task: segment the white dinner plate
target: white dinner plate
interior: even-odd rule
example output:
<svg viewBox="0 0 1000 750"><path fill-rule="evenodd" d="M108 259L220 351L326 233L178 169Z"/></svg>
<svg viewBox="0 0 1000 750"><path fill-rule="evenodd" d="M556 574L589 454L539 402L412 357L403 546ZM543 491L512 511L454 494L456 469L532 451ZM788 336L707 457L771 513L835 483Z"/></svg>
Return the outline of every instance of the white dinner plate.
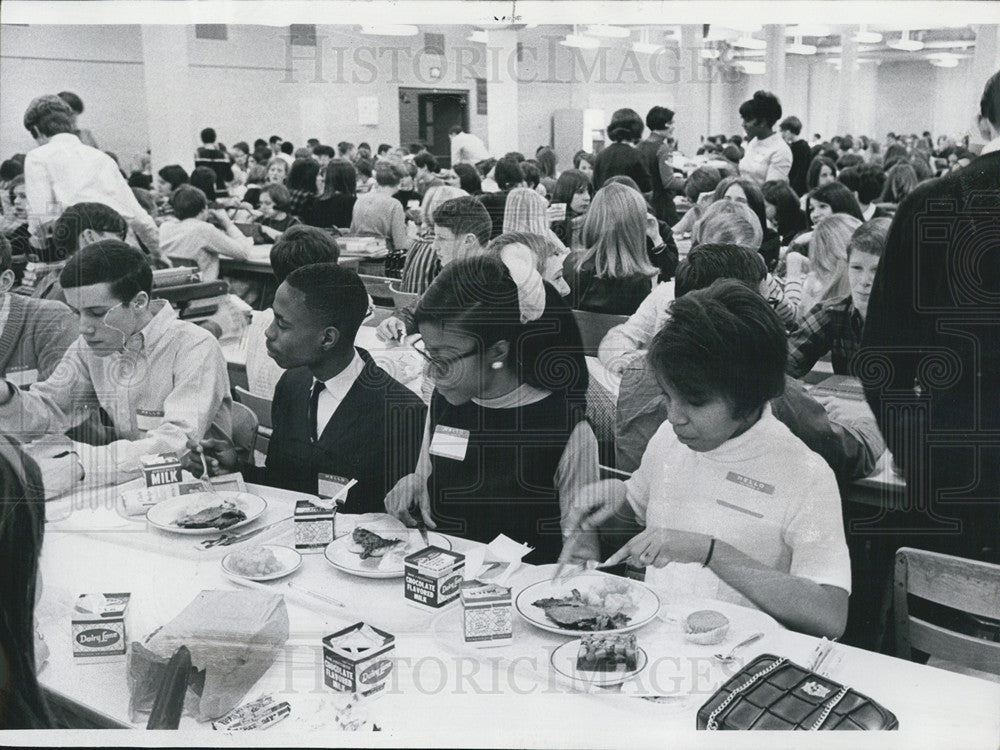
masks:
<svg viewBox="0 0 1000 750"><path fill-rule="evenodd" d="M221 562L224 571L229 575L237 578L260 582L274 580L288 575L300 567L302 560L302 555L296 550L286 546L276 545L262 545L262 548L271 551L281 565L281 568L274 572L264 575L247 575L236 570L233 566L233 559L241 550L234 551L227 555Z"/></svg>
<svg viewBox="0 0 1000 750"><path fill-rule="evenodd" d="M628 585L637 601L636 611L630 615L630 619L625 626L608 630L595 632L625 632L638 629L652 621L656 616L660 607L660 600L654 591L641 582L596 571L589 571L558 582L544 580L528 586L519 593L515 600L515 606L520 615L534 626L550 632L566 635L578 635L583 631L566 628L549 619L542 608L535 606L533 602L546 598L560 598L569 595L574 587L582 592L600 586L604 580L611 579L617 582L624 582Z"/></svg>
<svg viewBox="0 0 1000 750"><path fill-rule="evenodd" d="M637 646L637 668L631 671L611 672L590 671L577 669L577 656L582 639L576 639L565 643L554 649L550 657L550 662L554 670L559 674L573 681L599 687L610 687L619 685L640 674L648 663L648 658L646 653L642 648Z"/></svg>
<svg viewBox="0 0 1000 750"><path fill-rule="evenodd" d="M267 507L266 501L261 497L245 492L221 491L210 493L196 493L174 497L157 504L147 511L146 518L152 526L173 533L191 535L210 535L231 531L251 523L262 515ZM231 502L246 515L246 519L223 529L213 527L192 529L178 526L176 522L185 515L200 508L205 508L218 504L223 501Z"/></svg>
<svg viewBox="0 0 1000 750"><path fill-rule="evenodd" d="M403 577L404 573L403 557L423 549L425 545L418 530L405 527L396 519L378 514L366 514L368 521L363 523L364 527L387 538L401 538L405 540L405 548L390 550L383 558L369 558L362 560L359 554L353 550L352 532L358 524L353 524L349 533L344 533L325 548L325 558L338 570L361 577L386 579ZM447 537L433 531L427 531L430 545L449 550L453 547ZM341 534L342 516L337 517L337 533Z"/></svg>

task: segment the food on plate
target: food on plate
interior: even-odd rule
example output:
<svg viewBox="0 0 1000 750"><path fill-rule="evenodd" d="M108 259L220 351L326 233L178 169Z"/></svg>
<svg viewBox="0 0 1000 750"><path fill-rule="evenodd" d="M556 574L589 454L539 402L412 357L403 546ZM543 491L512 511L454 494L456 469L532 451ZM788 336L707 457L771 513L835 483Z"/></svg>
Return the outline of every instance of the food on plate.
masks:
<svg viewBox="0 0 1000 750"><path fill-rule="evenodd" d="M387 551L404 543L403 538L391 537L383 537L365 528L359 526L352 532L352 550L358 554L362 560L374 557L382 557Z"/></svg>
<svg viewBox="0 0 1000 750"><path fill-rule="evenodd" d="M265 547L257 547L232 553L229 564L233 571L242 576L255 577L271 575L282 570L283 566L272 551Z"/></svg>
<svg viewBox="0 0 1000 750"><path fill-rule="evenodd" d="M685 639L689 642L701 645L713 645L722 642L728 633L729 621L727 617L721 613L713 610L700 610L689 614L684 623Z"/></svg>
<svg viewBox="0 0 1000 750"><path fill-rule="evenodd" d="M178 518L175 522L178 527L192 529L209 528L226 529L247 519L246 514L231 501L227 500L192 512L190 509Z"/></svg>
<svg viewBox="0 0 1000 750"><path fill-rule="evenodd" d="M581 671L603 672L635 671L638 665L636 638L635 633L611 633L607 634L587 634L581 639L576 666Z"/></svg>
<svg viewBox="0 0 1000 750"><path fill-rule="evenodd" d="M623 579L616 579L610 576L605 578L597 585L582 591L575 587L567 596L543 598L532 603L543 610L549 619L565 629L588 631L615 630L627 625L638 608L637 593L634 587Z"/></svg>

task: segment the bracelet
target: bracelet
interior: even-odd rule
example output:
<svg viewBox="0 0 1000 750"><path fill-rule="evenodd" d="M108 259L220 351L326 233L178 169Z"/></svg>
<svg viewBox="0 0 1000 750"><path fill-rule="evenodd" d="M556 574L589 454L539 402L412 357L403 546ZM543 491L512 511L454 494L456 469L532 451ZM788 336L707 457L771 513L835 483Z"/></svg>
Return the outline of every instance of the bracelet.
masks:
<svg viewBox="0 0 1000 750"><path fill-rule="evenodd" d="M707 555L704 562L703 561L702 567L708 567L712 558L716 541L714 537L711 537L710 544Z"/></svg>

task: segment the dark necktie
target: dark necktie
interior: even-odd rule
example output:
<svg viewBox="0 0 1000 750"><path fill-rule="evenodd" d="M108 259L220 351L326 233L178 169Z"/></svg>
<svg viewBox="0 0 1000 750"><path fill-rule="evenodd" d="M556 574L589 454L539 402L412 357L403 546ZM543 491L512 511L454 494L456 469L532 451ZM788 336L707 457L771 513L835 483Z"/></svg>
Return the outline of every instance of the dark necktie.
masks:
<svg viewBox="0 0 1000 750"><path fill-rule="evenodd" d="M324 381L315 380L312 386L309 409L309 421L311 433L311 441L316 442L319 438L317 419L319 397L325 386Z"/></svg>

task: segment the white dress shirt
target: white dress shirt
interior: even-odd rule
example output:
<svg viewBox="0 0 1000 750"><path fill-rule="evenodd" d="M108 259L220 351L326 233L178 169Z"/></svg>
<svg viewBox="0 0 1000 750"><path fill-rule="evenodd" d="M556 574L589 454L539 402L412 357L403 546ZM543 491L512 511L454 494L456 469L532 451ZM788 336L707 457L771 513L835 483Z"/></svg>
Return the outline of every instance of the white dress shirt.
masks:
<svg viewBox="0 0 1000 750"><path fill-rule="evenodd" d="M748 178L759 184L773 180L787 180L789 175L792 163L792 154L790 149L779 134L774 133L763 140L754 138L747 144L744 156L739 164L740 176Z"/></svg>
<svg viewBox="0 0 1000 750"><path fill-rule="evenodd" d="M32 234L37 235L40 224L57 219L67 207L82 202L102 203L114 209L128 222L137 236L150 251L156 251L158 244L158 230L153 218L142 208L113 160L102 151L82 144L77 136L69 133L60 133L51 137L48 142L32 150L26 155L24 167L25 191L28 204L28 222Z"/></svg>
<svg viewBox="0 0 1000 750"><path fill-rule="evenodd" d="M451 144L452 166L459 163L475 164L491 157L489 152L481 139L474 134L462 132L452 137Z"/></svg>
<svg viewBox="0 0 1000 750"><path fill-rule="evenodd" d="M325 388L320 392L317 408L317 435L321 437L327 425L353 385L364 369L365 364L355 348L353 360L342 371L329 380L324 381ZM314 378L314 384L318 380Z"/></svg>

